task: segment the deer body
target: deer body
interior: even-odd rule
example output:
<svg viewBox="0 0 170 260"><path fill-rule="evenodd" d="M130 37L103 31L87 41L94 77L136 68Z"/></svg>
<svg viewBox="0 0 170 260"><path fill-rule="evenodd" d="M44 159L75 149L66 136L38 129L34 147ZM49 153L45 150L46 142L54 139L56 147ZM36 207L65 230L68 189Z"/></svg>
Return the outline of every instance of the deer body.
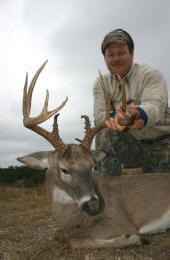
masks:
<svg viewBox="0 0 170 260"><path fill-rule="evenodd" d="M133 245L140 245L143 243L142 234L163 232L170 228L170 174L163 174L132 176L117 177L109 179L103 178L93 171L93 164L103 159L104 153L96 151L91 151L90 148L93 138L97 132L105 126L105 122L101 122L98 126L91 128L89 120L87 116L83 116L85 119L85 136L82 141L77 139L81 144L64 144L60 138L58 132L57 117L55 115L53 129L51 133L37 125L50 117L60 110L66 104L67 98L58 108L51 111L47 111L48 101L48 91L43 109L40 115L34 118L30 118L31 98L33 89L37 79L45 64L45 62L34 76L27 94L27 77L25 82L23 103L24 125L44 137L54 146L55 150L50 152L40 152L29 154L23 157L18 158L19 161L30 167L38 169L48 169L46 179L46 186L52 202L53 210L55 216L59 227L56 236L60 239L68 241L72 247L79 248L122 247ZM108 97L103 84L103 89L106 102L106 119L109 115L110 111L110 103L111 97Z"/></svg>
<svg viewBox="0 0 170 260"><path fill-rule="evenodd" d="M110 179L103 179L98 176L97 181L104 200L105 207L104 212L95 217L93 216L90 217L85 213L79 209L75 201L72 201L72 211L66 211L70 208L70 202L63 205L54 203L54 213L57 219L68 217L68 222L64 223L62 229L66 235L64 239L68 239L72 247L81 248L120 247L132 245L138 245L142 244L141 234L151 234L163 232L170 228L170 192L169 187L170 179L170 175L166 174L130 176L117 177ZM158 192L162 188L162 193ZM57 210L62 207L61 211ZM168 200L169 204L167 205Z"/></svg>
<svg viewBox="0 0 170 260"><path fill-rule="evenodd" d="M18 159L31 167L38 168L48 168L46 180L46 186L52 202L53 208L53 212L59 228L55 236L60 239L69 241L72 247L80 248L83 247L93 248L108 247L119 247L142 244L141 234L146 234L164 232L170 227L170 174L149 174L133 176L127 176L107 178L103 178L92 170L93 158L90 152L86 150L80 145L69 144L61 159L57 151L49 152L41 152L28 155Z"/></svg>

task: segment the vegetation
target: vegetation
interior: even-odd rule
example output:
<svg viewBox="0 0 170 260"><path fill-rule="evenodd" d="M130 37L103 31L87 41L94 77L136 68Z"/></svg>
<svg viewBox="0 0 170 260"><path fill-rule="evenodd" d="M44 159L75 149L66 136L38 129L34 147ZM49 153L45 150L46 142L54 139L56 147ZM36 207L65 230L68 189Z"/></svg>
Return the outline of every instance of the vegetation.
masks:
<svg viewBox="0 0 170 260"><path fill-rule="evenodd" d="M7 168L0 168L0 184L3 185L12 185L18 187L31 188L39 185L44 183L45 179L45 170L38 170L29 168L25 166L19 166L21 167L15 166L11 166Z"/></svg>

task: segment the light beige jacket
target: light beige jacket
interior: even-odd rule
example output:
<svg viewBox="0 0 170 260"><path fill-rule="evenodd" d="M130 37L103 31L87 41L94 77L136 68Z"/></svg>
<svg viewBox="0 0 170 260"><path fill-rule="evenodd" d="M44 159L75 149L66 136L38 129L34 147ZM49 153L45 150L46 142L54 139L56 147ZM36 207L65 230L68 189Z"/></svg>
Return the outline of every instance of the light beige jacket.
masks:
<svg viewBox="0 0 170 260"><path fill-rule="evenodd" d="M138 140L149 140L157 139L165 135L170 134L170 110L168 107L168 93L166 83L164 78L158 70L145 65L133 64L132 68L124 78L126 91L127 101L131 101L140 106L146 113L148 117L147 124L140 130L130 130L133 136ZM105 116L105 105L103 91L98 77L94 84L93 95L94 93L94 119L96 124L104 120ZM119 82L117 82L116 86L116 91L112 101L114 109L120 104L121 98L121 88ZM109 73L103 76L104 80L108 92L111 93L113 88L113 76Z"/></svg>

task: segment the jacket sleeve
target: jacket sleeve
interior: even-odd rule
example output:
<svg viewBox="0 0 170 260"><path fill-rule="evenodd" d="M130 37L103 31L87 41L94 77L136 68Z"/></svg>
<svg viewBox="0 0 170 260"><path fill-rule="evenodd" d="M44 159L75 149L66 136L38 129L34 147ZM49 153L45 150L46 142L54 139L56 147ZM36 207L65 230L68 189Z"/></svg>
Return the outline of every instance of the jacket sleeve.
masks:
<svg viewBox="0 0 170 260"><path fill-rule="evenodd" d="M162 75L159 71L154 69L153 71L152 69L146 73L143 79L142 86L142 90L141 97L140 99L141 103L140 107L145 111L148 117L146 127L152 127L152 126L163 122L165 118L165 112L168 105L168 93L166 83L163 76Z"/></svg>

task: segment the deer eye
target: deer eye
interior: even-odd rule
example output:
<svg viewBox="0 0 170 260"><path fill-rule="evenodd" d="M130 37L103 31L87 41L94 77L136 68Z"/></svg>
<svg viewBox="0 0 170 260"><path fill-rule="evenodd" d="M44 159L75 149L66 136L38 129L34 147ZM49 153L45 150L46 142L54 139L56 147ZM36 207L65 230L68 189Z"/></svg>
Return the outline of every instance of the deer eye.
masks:
<svg viewBox="0 0 170 260"><path fill-rule="evenodd" d="M63 168L61 168L62 172L65 174L71 174L69 171Z"/></svg>

